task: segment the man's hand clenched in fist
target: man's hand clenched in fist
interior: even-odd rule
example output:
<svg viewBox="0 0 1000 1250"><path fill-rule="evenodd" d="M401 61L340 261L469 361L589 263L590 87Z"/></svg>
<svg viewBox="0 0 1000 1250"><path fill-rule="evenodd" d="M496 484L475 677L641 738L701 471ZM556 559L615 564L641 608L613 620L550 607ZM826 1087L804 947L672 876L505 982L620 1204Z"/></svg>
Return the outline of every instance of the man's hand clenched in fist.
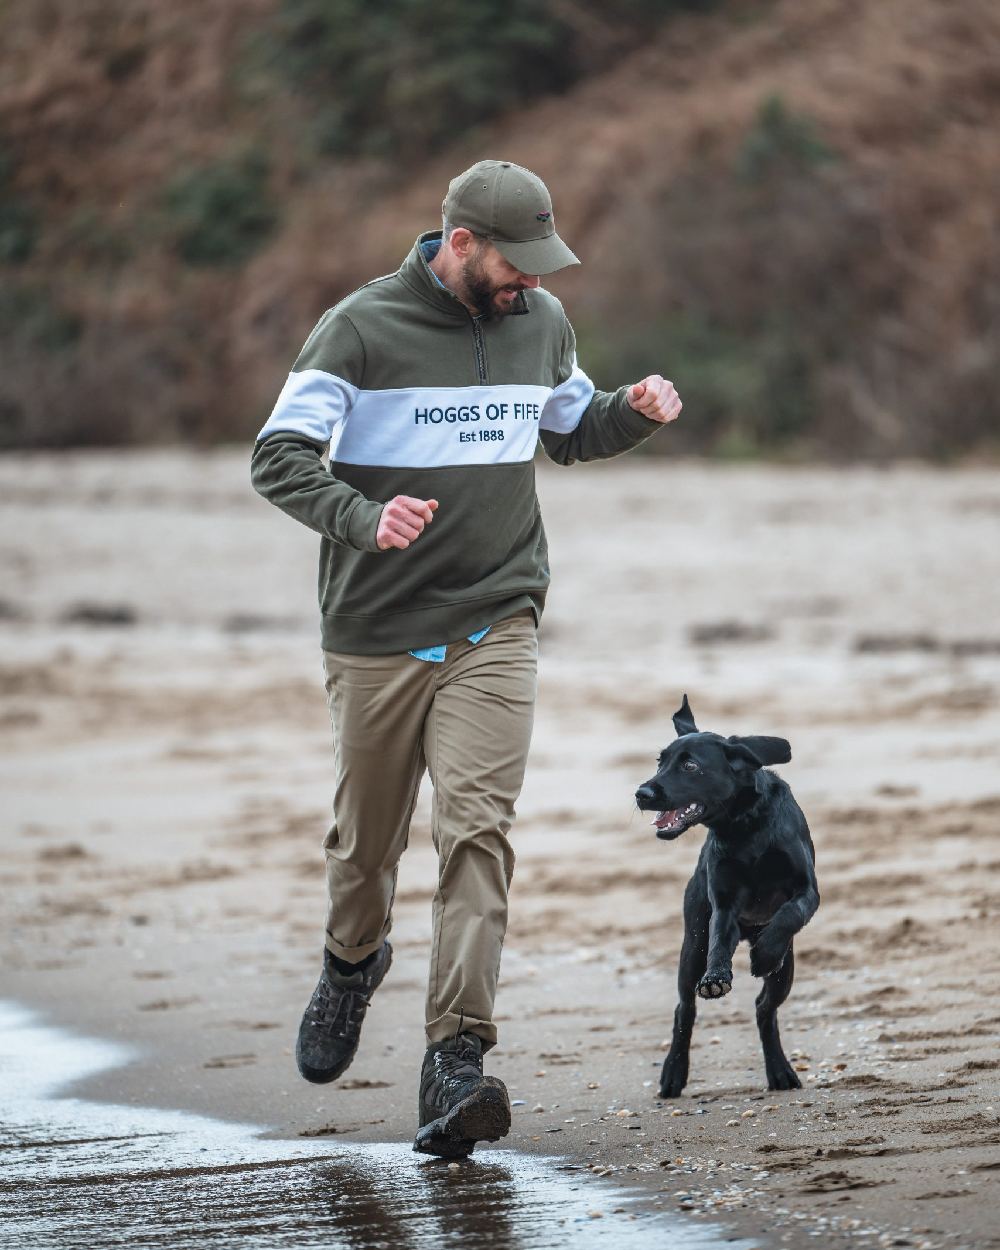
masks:
<svg viewBox="0 0 1000 1250"><path fill-rule="evenodd" d="M430 523L439 505L437 500L424 500L400 495L393 498L383 508L378 525L376 540L380 551L392 548L405 549L420 536L426 525Z"/></svg>
<svg viewBox="0 0 1000 1250"><path fill-rule="evenodd" d="M629 388L627 398L631 407L649 419L665 424L675 420L681 411L682 405L673 384L659 375L650 375Z"/></svg>

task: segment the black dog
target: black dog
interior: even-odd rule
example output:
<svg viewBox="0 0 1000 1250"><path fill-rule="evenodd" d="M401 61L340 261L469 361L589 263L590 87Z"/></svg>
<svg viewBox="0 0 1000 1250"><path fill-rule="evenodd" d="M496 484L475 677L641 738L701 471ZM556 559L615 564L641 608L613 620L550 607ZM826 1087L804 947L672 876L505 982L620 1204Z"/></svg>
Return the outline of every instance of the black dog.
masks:
<svg viewBox="0 0 1000 1250"><path fill-rule="evenodd" d="M679 1096L688 1080L690 1040L696 1015L696 996L713 999L729 993L733 982L732 956L741 938L750 942L751 973L765 980L755 1005L769 1089L801 1088L801 1083L781 1048L776 1011L790 992L794 976L793 937L814 915L820 901L814 869L815 854L807 823L787 784L763 765L789 762L791 745L784 739L764 736L728 737L697 730L686 694L672 721L679 737L661 753L657 774L636 790L638 808L658 812L653 822L659 839L673 840L694 824L705 823L709 832L684 897L684 936L678 971L679 1002L675 1012L672 1043L662 1069L659 1093L664 1099Z"/></svg>

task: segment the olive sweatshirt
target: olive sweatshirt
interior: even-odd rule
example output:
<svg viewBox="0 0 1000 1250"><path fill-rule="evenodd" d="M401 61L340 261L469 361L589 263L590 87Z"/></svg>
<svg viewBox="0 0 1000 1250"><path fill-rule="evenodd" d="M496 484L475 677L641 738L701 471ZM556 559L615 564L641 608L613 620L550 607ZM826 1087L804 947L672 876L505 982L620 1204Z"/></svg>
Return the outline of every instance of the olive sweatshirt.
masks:
<svg viewBox="0 0 1000 1250"><path fill-rule="evenodd" d="M610 457L632 448L660 427L629 407L624 387L613 393L598 392L576 363L574 333L558 300L541 288L520 293L516 313L494 320L473 317L458 299L435 279L421 248L441 235L422 234L398 272L366 284L324 314L304 346L253 449L252 484L261 495L321 535L319 590L323 649L356 654L395 654L459 639L527 607L540 617L549 580L547 545L535 489L533 458L538 441L557 464ZM433 521L408 549L377 550L376 531L383 504L398 494L440 501Z"/></svg>

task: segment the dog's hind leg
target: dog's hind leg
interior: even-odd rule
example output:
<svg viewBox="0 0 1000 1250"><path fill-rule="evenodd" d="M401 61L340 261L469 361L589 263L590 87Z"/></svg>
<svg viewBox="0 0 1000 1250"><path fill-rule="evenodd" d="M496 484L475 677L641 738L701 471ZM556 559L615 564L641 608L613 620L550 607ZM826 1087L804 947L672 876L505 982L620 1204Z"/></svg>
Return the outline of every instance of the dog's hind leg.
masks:
<svg viewBox="0 0 1000 1250"><path fill-rule="evenodd" d="M697 1011L697 987L706 970L709 934L709 910L706 899L699 898L699 891L690 887L685 899L685 930L678 970L678 1005L675 1009L672 1042L661 1071L659 1093L661 1098L673 1098L681 1093L688 1081L690 1044Z"/></svg>
<svg viewBox="0 0 1000 1250"><path fill-rule="evenodd" d="M756 1000L756 1016L762 1046L769 1089L776 1090L801 1088L801 1082L785 1055L781 1044L777 1020L777 1011L790 992L794 977L794 954L790 944L787 955L777 970L766 977L762 988Z"/></svg>

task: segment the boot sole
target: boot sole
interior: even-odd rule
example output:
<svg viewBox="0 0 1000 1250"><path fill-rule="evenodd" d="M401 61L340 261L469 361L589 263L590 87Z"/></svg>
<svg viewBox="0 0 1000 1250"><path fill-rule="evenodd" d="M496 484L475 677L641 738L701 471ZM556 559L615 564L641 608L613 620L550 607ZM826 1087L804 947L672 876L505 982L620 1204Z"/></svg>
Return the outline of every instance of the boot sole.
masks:
<svg viewBox="0 0 1000 1250"><path fill-rule="evenodd" d="M300 1076L308 1082L316 1084L328 1084L338 1079L350 1066L357 1053L357 1046L346 1059L334 1069L317 1069L302 1063L299 1057L297 1045L296 1050L296 1062ZM382 970L377 979L373 981L371 995L379 987L392 964L392 948L388 942L388 957Z"/></svg>
<svg viewBox="0 0 1000 1250"><path fill-rule="evenodd" d="M459 1158L469 1156L478 1141L497 1141L509 1133L511 1125L511 1111L506 1088L498 1078L484 1076L483 1083L477 1091L459 1103L443 1116L428 1123L419 1129L413 1147L413 1151L445 1158Z"/></svg>

